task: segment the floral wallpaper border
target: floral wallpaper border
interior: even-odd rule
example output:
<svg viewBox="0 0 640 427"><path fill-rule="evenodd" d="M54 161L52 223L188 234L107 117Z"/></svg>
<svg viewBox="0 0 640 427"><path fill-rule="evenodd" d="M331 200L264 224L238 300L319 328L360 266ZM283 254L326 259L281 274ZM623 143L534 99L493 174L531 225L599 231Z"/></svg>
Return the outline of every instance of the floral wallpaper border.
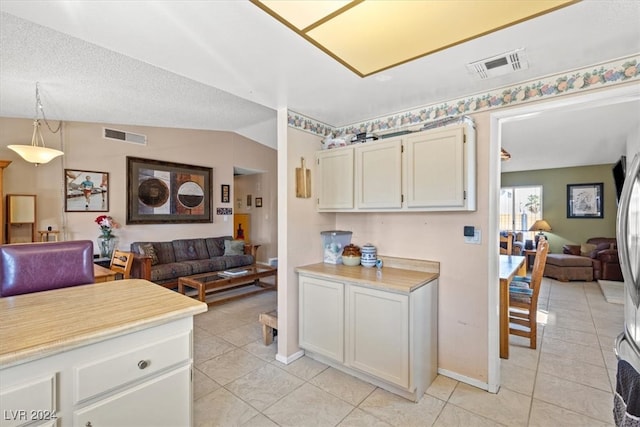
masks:
<svg viewBox="0 0 640 427"><path fill-rule="evenodd" d="M364 132L385 132L427 123L431 121L535 101L554 97L618 84L640 79L640 56L636 55L631 57L587 67L564 74L560 74L526 82L488 92L403 112L340 128L334 128L289 110L288 115L288 126L321 136L336 135L347 133L354 134Z"/></svg>

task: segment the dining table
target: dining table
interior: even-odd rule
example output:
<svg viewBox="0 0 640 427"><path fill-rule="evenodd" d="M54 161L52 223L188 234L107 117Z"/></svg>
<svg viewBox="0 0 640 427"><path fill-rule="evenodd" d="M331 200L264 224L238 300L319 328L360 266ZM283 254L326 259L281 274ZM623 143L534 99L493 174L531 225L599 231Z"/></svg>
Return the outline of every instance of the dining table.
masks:
<svg viewBox="0 0 640 427"><path fill-rule="evenodd" d="M509 287L511 282L515 276L526 276L526 256L504 255L500 255L499 262L500 300L499 298L500 310L500 358L509 359Z"/></svg>

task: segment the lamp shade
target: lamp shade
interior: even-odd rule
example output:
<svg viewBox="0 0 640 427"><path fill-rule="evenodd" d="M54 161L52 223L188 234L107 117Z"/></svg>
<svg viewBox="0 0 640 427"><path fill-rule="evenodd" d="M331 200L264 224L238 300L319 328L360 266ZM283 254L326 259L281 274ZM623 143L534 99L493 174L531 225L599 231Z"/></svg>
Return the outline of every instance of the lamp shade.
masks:
<svg viewBox="0 0 640 427"><path fill-rule="evenodd" d="M546 231L551 231L552 229L548 222L543 219L542 219L535 221L535 222L529 229L529 231L541 231L539 232Z"/></svg>
<svg viewBox="0 0 640 427"><path fill-rule="evenodd" d="M8 148L19 154L22 158L28 162L38 164L43 164L47 163L53 159L64 154L62 151L57 150L40 146L26 145L9 145Z"/></svg>

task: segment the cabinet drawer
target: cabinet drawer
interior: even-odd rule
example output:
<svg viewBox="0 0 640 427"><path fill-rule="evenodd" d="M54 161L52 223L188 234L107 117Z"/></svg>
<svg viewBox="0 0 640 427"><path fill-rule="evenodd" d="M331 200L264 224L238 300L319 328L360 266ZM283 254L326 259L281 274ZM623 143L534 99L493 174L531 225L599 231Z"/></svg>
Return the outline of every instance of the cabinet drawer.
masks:
<svg viewBox="0 0 640 427"><path fill-rule="evenodd" d="M44 421L53 421L55 416L56 403L55 394L55 375L51 375L42 378L38 378L31 381L26 381L22 384L6 389L0 390L0 408L2 415L0 418L0 426L5 427L21 426L37 420Z"/></svg>
<svg viewBox="0 0 640 427"><path fill-rule="evenodd" d="M164 370L169 367L191 359L191 332L185 333L127 351L115 354L103 359L74 367L74 403L78 403L125 384L139 380Z"/></svg>
<svg viewBox="0 0 640 427"><path fill-rule="evenodd" d="M114 395L101 400L84 408L74 411L73 418L73 426L91 426L95 427L114 426L159 427L186 427L192 425L192 405L191 366L184 366L144 382Z"/></svg>

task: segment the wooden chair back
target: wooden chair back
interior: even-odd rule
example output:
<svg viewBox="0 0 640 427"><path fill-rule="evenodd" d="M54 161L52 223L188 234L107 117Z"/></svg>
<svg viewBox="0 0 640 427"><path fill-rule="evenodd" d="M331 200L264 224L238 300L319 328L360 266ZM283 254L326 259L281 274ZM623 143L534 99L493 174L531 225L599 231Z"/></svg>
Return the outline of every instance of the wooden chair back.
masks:
<svg viewBox="0 0 640 427"><path fill-rule="evenodd" d="M131 270L133 264L133 260L134 254L131 252L126 252L118 250L114 250L111 261L110 265L110 269L118 273L122 274L124 279L129 279Z"/></svg>
<svg viewBox="0 0 640 427"><path fill-rule="evenodd" d="M510 324L509 333L524 337L529 338L530 342L530 348L535 349L537 344L537 306L540 289L549 248L547 241L543 239L539 243L537 249L533 267L529 281L514 281L515 286L528 286L529 293L514 292L510 291L509 302L509 320Z"/></svg>
<svg viewBox="0 0 640 427"><path fill-rule="evenodd" d="M508 231L506 236L503 236L501 232L500 237L500 254L512 255L513 233L510 231ZM506 247L503 247L503 243L506 244Z"/></svg>

